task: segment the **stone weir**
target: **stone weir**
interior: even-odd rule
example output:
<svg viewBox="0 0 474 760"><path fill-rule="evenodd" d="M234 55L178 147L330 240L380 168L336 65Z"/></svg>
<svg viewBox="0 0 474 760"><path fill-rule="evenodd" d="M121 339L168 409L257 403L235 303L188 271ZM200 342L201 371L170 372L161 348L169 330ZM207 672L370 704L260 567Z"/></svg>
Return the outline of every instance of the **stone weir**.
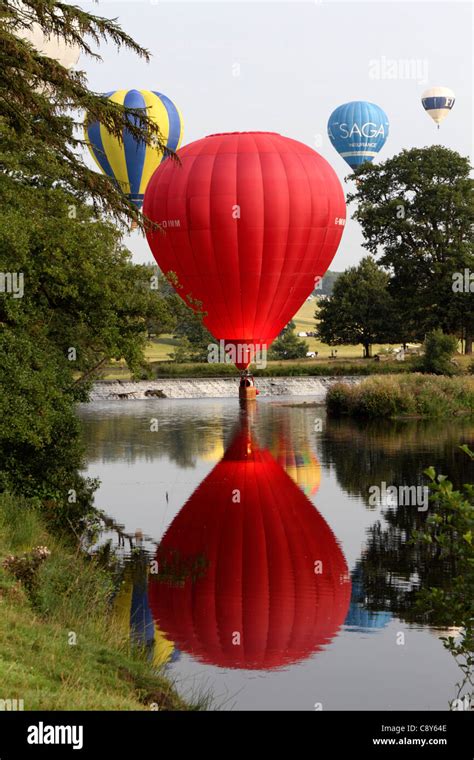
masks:
<svg viewBox="0 0 474 760"><path fill-rule="evenodd" d="M96 383L93 387L90 397L91 401L116 400L141 400L150 398L186 399L238 397L238 389L239 379L235 378L168 378L145 381L132 382L124 381L104 381ZM337 382L359 383L362 377L343 376L339 377L324 377L279 377L255 378L256 384L261 396L313 396L315 401L324 401L329 387Z"/></svg>

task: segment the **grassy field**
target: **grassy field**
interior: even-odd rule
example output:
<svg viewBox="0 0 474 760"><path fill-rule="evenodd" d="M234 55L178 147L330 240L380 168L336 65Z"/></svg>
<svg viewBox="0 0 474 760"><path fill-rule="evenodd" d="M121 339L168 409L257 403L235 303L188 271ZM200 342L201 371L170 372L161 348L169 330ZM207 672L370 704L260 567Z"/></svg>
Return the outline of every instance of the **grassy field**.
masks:
<svg viewBox="0 0 474 760"><path fill-rule="evenodd" d="M170 336L161 336L155 340L149 342L146 353L147 359L151 362L169 360L169 356L177 342ZM317 302L313 299L305 302L294 318L296 332L314 332L316 324L314 317ZM303 339L308 343L309 351L318 351L318 358L330 358L333 348L312 337ZM357 345L353 346L337 346L337 356L341 358L358 359L363 357L363 349L362 345ZM390 347L389 344L376 344L373 348L374 354Z"/></svg>
<svg viewBox="0 0 474 760"><path fill-rule="evenodd" d="M303 339L308 343L308 350L319 353L317 358L294 361L268 361L266 371L256 371L254 375L309 375L374 374L403 373L411 370L410 361L398 362L392 358L379 362L363 359L363 345L346 345L331 347L312 337ZM236 370L230 365L187 364L178 365L170 362L170 357L177 342L172 336L166 335L149 341L145 353L153 375L164 376L207 376L236 375ZM314 316L317 302L313 299L305 302L294 318L296 332L314 331L316 326ZM109 363L102 375L103 380L130 380L131 376L123 361ZM384 355L392 348L400 347L399 343L393 345L387 344L375 344L372 348L372 353ZM473 357L457 355L456 360L461 370L466 371ZM337 350L336 359L330 355Z"/></svg>
<svg viewBox="0 0 474 760"><path fill-rule="evenodd" d="M318 352L318 358L315 363L311 360L306 360L303 364L318 366L320 362L331 358L331 351L337 350L337 361L348 360L367 363L363 358L363 345L351 346L338 346L334 349L312 337L304 338L308 345L308 350ZM147 361L151 364L169 361L177 342L171 335L164 335L149 341L145 352ZM310 301L306 301L294 318L297 332L314 331L315 326L314 314L317 302L313 299ZM107 367L102 379L111 380L130 380L130 373L123 362L112 362ZM373 346L373 354L379 353L391 347L387 344L378 344ZM268 362L269 369L276 366L278 362Z"/></svg>
<svg viewBox="0 0 474 760"><path fill-rule="evenodd" d="M149 341L146 350L146 357L149 362L166 361L170 361L170 353L171 355L178 344L178 340L174 339L171 335L164 335Z"/></svg>
<svg viewBox="0 0 474 760"><path fill-rule="evenodd" d="M411 361L402 362L388 361L381 363L364 360L315 360L308 359L291 361L269 361L264 368L253 367L252 372L255 378L261 377L322 376L339 376L407 373L413 371L413 365ZM238 372L233 364L191 363L157 362L150 365L151 375L146 379L161 378L209 378L238 377ZM129 378L125 370L120 374L115 367L114 372L107 375L107 379L116 379L125 381Z"/></svg>
<svg viewBox="0 0 474 760"><path fill-rule="evenodd" d="M318 358L330 358L332 350L337 350L337 357L345 359L358 359L363 357L363 347L361 344L352 346L347 345L331 347L312 337L303 339L308 343L310 351L318 351ZM311 332L315 331L316 323L314 316L316 308L316 300L312 299L305 302L297 313L294 318L296 332ZM389 344L375 344L373 347L373 355L391 347ZM396 348L400 345L396 343Z"/></svg>
<svg viewBox="0 0 474 760"><path fill-rule="evenodd" d="M85 559L82 554L50 534L43 523L41 516L30 503L4 494L0 498L0 678L2 699L23 699L25 710L132 710L163 709L184 710L200 708L187 706L179 697L170 682L151 666L141 653L131 648L129 639L110 610L111 575L94 561ZM20 578L2 565L7 556L31 556L34 547L46 546L51 554L33 574L34 581L24 572Z"/></svg>

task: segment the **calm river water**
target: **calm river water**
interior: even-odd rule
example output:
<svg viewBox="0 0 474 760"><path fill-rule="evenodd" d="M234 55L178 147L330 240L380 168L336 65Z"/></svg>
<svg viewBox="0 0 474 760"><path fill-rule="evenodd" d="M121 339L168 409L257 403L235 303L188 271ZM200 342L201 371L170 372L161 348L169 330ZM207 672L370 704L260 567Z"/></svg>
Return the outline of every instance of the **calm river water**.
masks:
<svg viewBox="0 0 474 760"><path fill-rule="evenodd" d="M325 408L303 399L262 399L246 414L235 400L158 400L91 403L80 410L88 452L87 475L101 479L95 502L121 529L109 535L126 565L115 604L133 639L147 645L149 656L171 676L184 696L212 695L214 705L223 709L367 710L448 709L461 673L439 638L444 631L425 624L426 616L413 608L413 594L433 570L423 547L407 544L407 532L422 524L427 514L416 506L402 505L383 486L423 486L423 469L431 464L459 484L473 480L468 459L457 447L464 442L474 445L473 421L359 423L326 419ZM380 498L370 497L372 486L380 486Z"/></svg>

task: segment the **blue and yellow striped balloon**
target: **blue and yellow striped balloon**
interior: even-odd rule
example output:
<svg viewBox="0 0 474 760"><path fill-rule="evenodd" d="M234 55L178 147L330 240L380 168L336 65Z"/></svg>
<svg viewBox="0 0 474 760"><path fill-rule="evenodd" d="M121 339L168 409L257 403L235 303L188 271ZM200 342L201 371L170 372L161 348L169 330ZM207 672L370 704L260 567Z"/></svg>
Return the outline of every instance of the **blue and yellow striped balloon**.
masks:
<svg viewBox="0 0 474 760"><path fill-rule="evenodd" d="M163 159L163 151L135 139L125 127L122 142L108 132L106 128L98 122L87 123L87 138L90 151L101 171L115 181L119 188L139 210L142 206L145 190L152 175ZM173 151L177 150L181 143L183 132L183 123L180 111L168 97L158 92L132 89L133 90L117 90L104 94L111 101L129 108L142 108L147 110L147 115L159 128L166 147ZM134 117L128 116L131 124Z"/></svg>

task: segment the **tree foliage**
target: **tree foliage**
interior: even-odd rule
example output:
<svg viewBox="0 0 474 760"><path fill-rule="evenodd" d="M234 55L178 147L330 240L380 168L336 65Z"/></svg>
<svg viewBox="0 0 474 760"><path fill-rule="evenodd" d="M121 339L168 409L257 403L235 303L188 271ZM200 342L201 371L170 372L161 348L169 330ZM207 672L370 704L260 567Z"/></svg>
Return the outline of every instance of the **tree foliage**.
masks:
<svg viewBox="0 0 474 760"><path fill-rule="evenodd" d="M304 358L309 349L308 343L304 340L298 337L294 328L294 323L292 320L284 329L278 338L275 340L270 349L270 358L275 359L282 359L286 360Z"/></svg>
<svg viewBox="0 0 474 760"><path fill-rule="evenodd" d="M436 329L427 334L424 343L424 353L419 363L418 369L423 372L434 374L452 375L456 373L456 366L452 362L452 358L457 349L458 341L456 336L443 334L442 330Z"/></svg>
<svg viewBox="0 0 474 760"><path fill-rule="evenodd" d="M472 243L472 198L469 161L457 153L442 146L405 150L380 164L365 164L355 172L356 191L348 196L348 202L357 202L354 217L361 225L365 241L364 246L370 253L380 256L380 263L391 272L389 291L396 301L398 314L403 317L403 339L423 340L426 332L438 328L466 339L466 351L471 350L474 331L474 308L472 294L468 289L457 293L453 287L453 279L465 270L474 271L474 259Z"/></svg>
<svg viewBox="0 0 474 760"><path fill-rule="evenodd" d="M394 304L388 291L389 275L379 267L371 256L365 256L358 266L350 268L340 274L334 285L332 297L321 302L315 316L319 321L317 330L320 339L330 345L353 344L363 344L365 357L370 356L371 346L375 343L391 342L397 333Z"/></svg>
<svg viewBox="0 0 474 760"><path fill-rule="evenodd" d="M0 301L0 323L27 332L40 331L50 343L51 351L57 352L78 377L85 377L103 360L124 358L133 372L139 373L143 365L143 352L146 342L146 321L151 318L160 319L162 326L171 326L172 319L164 301L151 289L148 269L133 264L128 251L122 246L120 233L111 222L97 220L90 206L78 203L75 197L58 188L46 190L42 188L20 187L12 178L5 178L0 186L0 268L2 272L21 272L24 282L24 294L21 299L6 293ZM69 348L74 348L75 360L68 359Z"/></svg>
<svg viewBox="0 0 474 760"><path fill-rule="evenodd" d="M113 22L95 17L76 7L51 0L2 0L0 22L1 65L0 70L0 351L0 489L36 497L55 523L64 527L76 524L90 511L95 484L80 476L84 453L74 404L85 399L96 370L110 359L125 359L134 374L143 372L143 353L150 319L171 330L175 321L163 298L151 288L149 268L134 265L121 240L121 229L115 224L137 214L110 180L85 166L81 154L85 139L77 129L85 112L120 137L129 109L115 106L87 88L84 74L67 71L55 61L43 56L21 37L21 31L38 22L46 36L52 33L79 45L85 54L95 55L90 45L110 39L148 59L148 54ZM128 128L136 137L163 147L158 131L141 112Z"/></svg>
<svg viewBox="0 0 474 760"><path fill-rule="evenodd" d="M122 246L120 233L110 222L97 220L91 207L78 202L75 196L59 188L49 189L20 186L11 177L3 177L0 187L0 268L4 293L0 293L0 385L3 390L0 399L0 487L30 496L35 494L66 507L68 490L76 490L77 500L68 506L69 517L77 509L88 510L90 503L91 491L77 473L83 453L74 408L75 402L87 399L87 392L96 370L108 360L124 358L137 376L143 371L147 320L154 319L171 329L173 318L164 300L150 288L149 268L132 264L128 251ZM22 293L8 292L7 274L22 278Z"/></svg>
<svg viewBox="0 0 474 760"><path fill-rule="evenodd" d="M111 41L118 49L129 49L145 60L149 61L149 53L124 32L115 21L96 16L73 5L51 0L0 0L0 47L1 51L0 84L0 120L2 132L2 146L0 154L0 170L11 173L18 182L51 185L60 183L80 197L91 199L97 210L105 210L124 223L132 217L141 222L135 208L108 178L87 166L81 157L86 144L82 126L85 114L90 121L99 121L115 136L122 140L124 125L137 138L160 149L169 154L159 129L142 109L130 109L113 103L89 89L83 72L69 71L54 60L40 54L22 35L36 23L40 26L46 37L54 35L68 43L78 45L82 54L101 60L95 46ZM11 152L13 142L18 150Z"/></svg>
<svg viewBox="0 0 474 760"><path fill-rule="evenodd" d="M316 288L312 291L314 296L331 296L333 291L334 285L338 277L342 273L330 270L327 270L324 275L318 283Z"/></svg>

